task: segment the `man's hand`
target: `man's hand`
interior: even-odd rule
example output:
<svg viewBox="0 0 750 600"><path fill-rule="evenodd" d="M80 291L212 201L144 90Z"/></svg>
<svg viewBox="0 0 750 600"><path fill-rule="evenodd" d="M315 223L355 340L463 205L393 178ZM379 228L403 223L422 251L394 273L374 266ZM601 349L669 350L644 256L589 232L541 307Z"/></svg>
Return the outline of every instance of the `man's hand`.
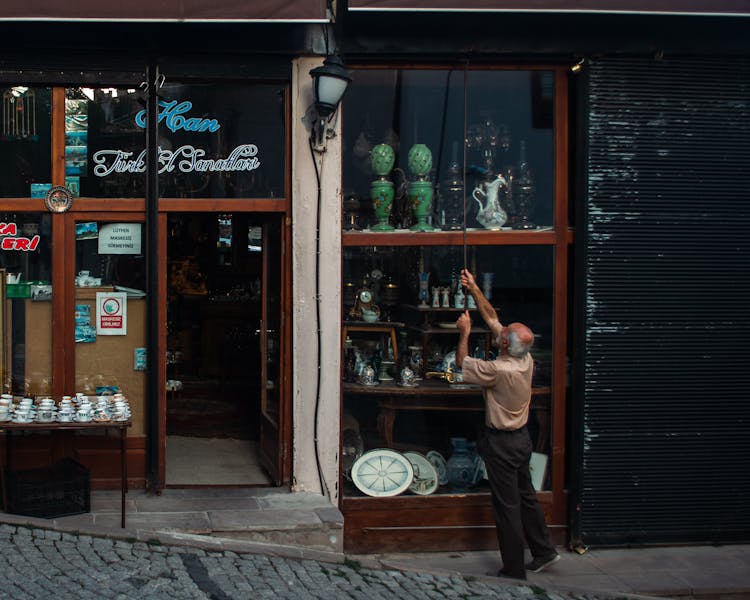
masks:
<svg viewBox="0 0 750 600"><path fill-rule="evenodd" d="M488 327L492 332L493 337L500 335L502 328L496 311L484 295L478 286L472 273L467 269L462 269L461 274L461 281L468 291L474 298L477 304L478 311Z"/></svg>
<svg viewBox="0 0 750 600"><path fill-rule="evenodd" d="M468 335L470 332L472 324L468 309L461 314L457 320L456 324L457 328L461 334Z"/></svg>
<svg viewBox="0 0 750 600"><path fill-rule="evenodd" d="M462 285L473 295L475 291L479 289L477 285L474 277L472 273L467 269L462 269L460 275Z"/></svg>

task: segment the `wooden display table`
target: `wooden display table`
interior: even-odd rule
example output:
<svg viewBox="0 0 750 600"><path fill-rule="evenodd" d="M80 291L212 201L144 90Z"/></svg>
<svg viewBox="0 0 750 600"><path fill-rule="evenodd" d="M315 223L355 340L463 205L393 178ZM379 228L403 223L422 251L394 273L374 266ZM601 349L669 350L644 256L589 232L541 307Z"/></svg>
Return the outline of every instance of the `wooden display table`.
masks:
<svg viewBox="0 0 750 600"><path fill-rule="evenodd" d="M97 422L81 423L77 422L65 423L56 422L48 423L18 423L8 422L0 423L0 432L5 433L5 444L6 450L5 467L0 469L0 477L2 488L2 507L5 512L7 508L7 496L5 474L5 469L10 469L11 461L11 448L12 432L17 431L53 431L108 430L118 430L120 434L121 472L121 527L126 528L126 494L128 490L127 479L127 462L126 453L127 431L131 425L131 421L109 421L107 422Z"/></svg>
<svg viewBox="0 0 750 600"><path fill-rule="evenodd" d="M350 332L370 333L383 334L390 338L393 353L394 361L398 361L398 344L396 330L405 326L403 322L377 321L372 323L363 321L344 321L342 327L342 347L343 347ZM385 346L383 350L385 354Z"/></svg>

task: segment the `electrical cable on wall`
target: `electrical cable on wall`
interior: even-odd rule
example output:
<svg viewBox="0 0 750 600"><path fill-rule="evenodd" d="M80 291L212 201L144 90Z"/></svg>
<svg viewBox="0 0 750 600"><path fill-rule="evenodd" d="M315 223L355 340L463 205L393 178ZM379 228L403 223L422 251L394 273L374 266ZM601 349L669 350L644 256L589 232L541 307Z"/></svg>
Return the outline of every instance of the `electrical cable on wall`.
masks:
<svg viewBox="0 0 750 600"><path fill-rule="evenodd" d="M318 167L312 137L308 141L315 172L317 185L316 230L315 300L316 314L317 367L314 418L314 443L316 464L321 488L330 498L330 492L323 476L319 448L318 427L321 390L322 339L320 305L320 233L322 213L322 202L321 179L322 164Z"/></svg>
<svg viewBox="0 0 750 600"><path fill-rule="evenodd" d="M466 179L467 165L466 140L464 137L463 150L463 256L464 270L468 269L467 252L467 225L466 202ZM463 75L463 127L464 135L466 135L467 119L467 69L465 65Z"/></svg>

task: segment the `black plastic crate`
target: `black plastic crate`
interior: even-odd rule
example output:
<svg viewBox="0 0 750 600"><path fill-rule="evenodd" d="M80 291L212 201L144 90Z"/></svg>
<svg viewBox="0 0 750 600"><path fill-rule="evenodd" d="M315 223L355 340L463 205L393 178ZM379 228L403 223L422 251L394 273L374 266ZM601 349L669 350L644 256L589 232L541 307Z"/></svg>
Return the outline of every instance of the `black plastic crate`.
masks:
<svg viewBox="0 0 750 600"><path fill-rule="evenodd" d="M66 458L46 468L12 471L6 471L8 513L37 517L51 518L90 512L90 473L88 469L74 460Z"/></svg>

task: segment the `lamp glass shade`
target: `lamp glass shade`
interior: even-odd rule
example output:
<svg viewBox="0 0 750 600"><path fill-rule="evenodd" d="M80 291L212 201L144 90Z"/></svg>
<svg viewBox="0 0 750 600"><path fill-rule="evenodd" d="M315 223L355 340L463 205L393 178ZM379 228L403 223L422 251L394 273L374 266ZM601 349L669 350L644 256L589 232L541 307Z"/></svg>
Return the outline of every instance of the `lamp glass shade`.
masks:
<svg viewBox="0 0 750 600"><path fill-rule="evenodd" d="M314 81L313 85L314 89L315 102L318 112L322 116L327 116L333 113L341 100L351 79L349 72L345 69L343 63L336 55L326 58L322 66L313 69L309 72Z"/></svg>
<svg viewBox="0 0 750 600"><path fill-rule="evenodd" d="M316 104L321 105L333 112L340 101L348 85L348 81L336 77L326 76L319 76L317 83Z"/></svg>

